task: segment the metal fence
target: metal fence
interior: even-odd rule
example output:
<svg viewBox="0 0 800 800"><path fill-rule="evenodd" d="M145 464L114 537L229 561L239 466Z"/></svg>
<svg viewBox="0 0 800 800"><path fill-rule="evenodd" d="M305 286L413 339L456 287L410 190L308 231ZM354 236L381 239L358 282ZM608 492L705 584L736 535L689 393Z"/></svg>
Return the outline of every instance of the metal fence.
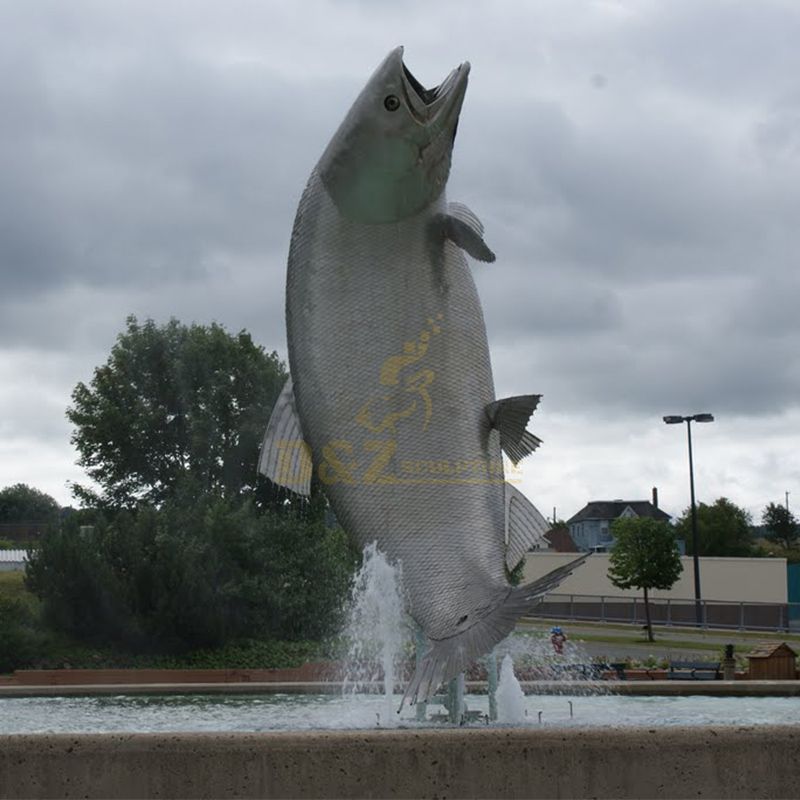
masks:
<svg viewBox="0 0 800 800"><path fill-rule="evenodd" d="M702 600L703 627L725 629L777 631L788 631L800 628L800 604L792 603L787 604ZM646 619L643 598L630 598L569 594L549 594L539 606L532 612L530 616L574 620L616 622L646 624ZM657 625L696 626L695 601L690 599L659 599L649 601L651 622Z"/></svg>

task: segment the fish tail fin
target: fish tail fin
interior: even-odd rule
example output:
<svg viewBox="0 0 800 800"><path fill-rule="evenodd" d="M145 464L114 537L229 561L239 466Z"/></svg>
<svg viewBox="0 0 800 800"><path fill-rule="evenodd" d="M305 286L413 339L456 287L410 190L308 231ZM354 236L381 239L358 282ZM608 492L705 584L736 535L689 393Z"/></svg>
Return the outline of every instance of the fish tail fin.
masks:
<svg viewBox="0 0 800 800"><path fill-rule="evenodd" d="M420 660L403 697L403 703L426 702L441 684L464 670L479 657L489 653L495 645L511 633L518 619L531 611L541 600L543 596L554 588L588 557L588 553L556 569L529 584L511 589L504 600L487 615L464 631L446 639L431 640L430 647Z"/></svg>
<svg viewBox="0 0 800 800"><path fill-rule="evenodd" d="M515 588L514 592L522 596L530 608L539 603L544 595L556 587L589 557L591 553L585 553L566 564L547 573L531 583Z"/></svg>

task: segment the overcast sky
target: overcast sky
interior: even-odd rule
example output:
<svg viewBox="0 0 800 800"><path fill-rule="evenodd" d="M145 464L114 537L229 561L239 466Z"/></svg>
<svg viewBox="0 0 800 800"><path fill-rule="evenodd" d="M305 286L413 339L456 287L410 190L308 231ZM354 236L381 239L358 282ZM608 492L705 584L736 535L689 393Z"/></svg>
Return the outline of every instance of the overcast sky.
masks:
<svg viewBox="0 0 800 800"><path fill-rule="evenodd" d="M389 49L404 44L406 64L425 86L436 85L463 59L473 64L447 192L481 216L497 263L472 265L484 305L498 396L535 392L544 395L531 427L545 443L524 465L522 489L545 514L568 518L591 499L646 499L657 485L662 508L677 515L689 504L686 428L662 424L662 415L713 412L716 423L693 428L697 498L708 503L723 495L759 516L764 505L800 495L800 3L775 1L485 2L228 1L0 2L0 487L23 481L69 503L68 481L83 481L64 414L72 389L106 359L127 315L223 324L233 333L245 327L265 347L286 356L283 314L285 262L292 220L306 177L362 85Z"/></svg>

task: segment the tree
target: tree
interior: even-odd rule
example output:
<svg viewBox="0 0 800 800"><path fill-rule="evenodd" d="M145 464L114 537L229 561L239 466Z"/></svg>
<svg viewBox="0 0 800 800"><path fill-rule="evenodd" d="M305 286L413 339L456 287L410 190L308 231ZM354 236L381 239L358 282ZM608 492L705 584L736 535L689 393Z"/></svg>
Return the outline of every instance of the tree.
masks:
<svg viewBox="0 0 800 800"><path fill-rule="evenodd" d="M753 555L754 550L751 532L751 518L749 512L739 507L726 498L722 496L711 505L701 503L696 507L697 518L698 556L732 556L741 557ZM691 521L691 508L686 508L676 526L676 535L685 541L687 555L694 555Z"/></svg>
<svg viewBox="0 0 800 800"><path fill-rule="evenodd" d="M317 640L337 629L358 556L341 529L328 529L320 520L290 512L258 511L250 500L232 500L213 492L194 494L183 489L159 507L147 506L111 513L84 509L71 516L60 529L50 531L33 554L26 573L26 585L42 600L45 619L51 626L88 642L114 643L132 649L171 652L222 645L248 637L287 640Z"/></svg>
<svg viewBox="0 0 800 800"><path fill-rule="evenodd" d="M792 512L784 506L771 502L764 510L762 514L762 522L767 530L766 537L769 541L777 543L788 550L797 544L800 533L797 522Z"/></svg>
<svg viewBox="0 0 800 800"><path fill-rule="evenodd" d="M637 588L643 590L648 636L650 642L654 641L649 605L648 593L650 589L670 590L682 571L680 555L673 530L666 522L644 517L618 518L612 524L612 531L615 541L610 557L609 578L616 587L623 589Z"/></svg>
<svg viewBox="0 0 800 800"><path fill-rule="evenodd" d="M219 492L228 497L243 496L258 497L273 489L257 472L258 449L273 405L286 379L285 368L275 352L267 353L244 331L232 336L220 324L185 326L174 319L159 327L151 319L140 325L134 316L128 317L126 330L118 336L106 363L95 370L90 384L78 383L72 394L73 405L66 412L75 429L71 438L79 453L79 463L100 487L100 495L80 484L73 487L76 496L89 504L131 508L141 501L158 504L176 493L179 486L190 482L202 491Z"/></svg>
<svg viewBox="0 0 800 800"><path fill-rule="evenodd" d="M27 667L32 664L37 655L41 650L41 637L35 629L33 614L26 604L17 599L0 595L0 674Z"/></svg>
<svg viewBox="0 0 800 800"><path fill-rule="evenodd" d="M0 490L0 523L20 523L24 522L53 523L59 521L60 507L52 497L23 483L19 483Z"/></svg>

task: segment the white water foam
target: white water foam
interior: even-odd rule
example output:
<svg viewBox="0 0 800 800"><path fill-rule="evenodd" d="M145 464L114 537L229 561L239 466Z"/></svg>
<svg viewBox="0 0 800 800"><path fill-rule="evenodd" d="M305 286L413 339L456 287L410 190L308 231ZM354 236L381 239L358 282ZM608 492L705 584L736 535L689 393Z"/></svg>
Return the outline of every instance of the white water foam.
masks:
<svg viewBox="0 0 800 800"><path fill-rule="evenodd" d="M524 693L514 672L513 658L507 653L502 660L496 695L498 720L502 723L521 723L525 721L525 709L526 703Z"/></svg>
<svg viewBox="0 0 800 800"><path fill-rule="evenodd" d="M349 642L345 682L346 690L355 693L382 681L385 700L381 724L390 725L395 721L397 704L393 696L400 661L411 635L406 619L402 589L402 571L399 565L392 565L374 542L365 547L362 564L354 583L345 635Z"/></svg>

